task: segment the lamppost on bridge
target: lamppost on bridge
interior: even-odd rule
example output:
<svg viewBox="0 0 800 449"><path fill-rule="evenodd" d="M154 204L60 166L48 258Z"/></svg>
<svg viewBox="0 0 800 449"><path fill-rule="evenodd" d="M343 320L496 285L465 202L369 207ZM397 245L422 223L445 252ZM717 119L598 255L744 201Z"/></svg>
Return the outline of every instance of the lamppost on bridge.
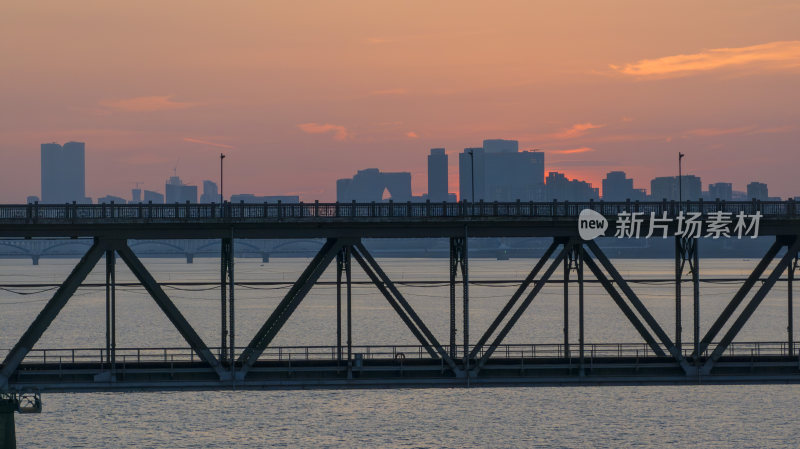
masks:
<svg viewBox="0 0 800 449"><path fill-rule="evenodd" d="M679 152L679 180L678 178L679 184L679 204L683 203L682 202L682 159L685 155L683 153Z"/></svg>
<svg viewBox="0 0 800 449"><path fill-rule="evenodd" d="M223 161L225 157L224 153L220 153L220 202L221 206L224 202L223 189Z"/></svg>

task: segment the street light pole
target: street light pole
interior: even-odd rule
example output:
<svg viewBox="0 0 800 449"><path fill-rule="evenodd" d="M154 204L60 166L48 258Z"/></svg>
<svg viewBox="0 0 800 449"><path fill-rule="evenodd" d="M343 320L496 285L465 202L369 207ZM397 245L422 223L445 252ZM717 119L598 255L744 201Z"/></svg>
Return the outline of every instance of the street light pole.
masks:
<svg viewBox="0 0 800 449"><path fill-rule="evenodd" d="M684 154L679 152L679 204L682 203L682 159L685 155Z"/></svg>
<svg viewBox="0 0 800 449"><path fill-rule="evenodd" d="M223 161L225 157L224 153L220 153L220 204L222 205L224 201L223 190Z"/></svg>

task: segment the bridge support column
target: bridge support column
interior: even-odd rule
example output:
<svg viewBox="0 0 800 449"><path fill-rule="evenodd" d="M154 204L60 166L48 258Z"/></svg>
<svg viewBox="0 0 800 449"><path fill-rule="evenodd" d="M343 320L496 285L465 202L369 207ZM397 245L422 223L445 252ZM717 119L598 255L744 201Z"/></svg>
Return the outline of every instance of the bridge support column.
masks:
<svg viewBox="0 0 800 449"><path fill-rule="evenodd" d="M14 400L0 397L0 448L9 449L16 449L15 422L14 413L16 409L16 404Z"/></svg>
<svg viewBox="0 0 800 449"><path fill-rule="evenodd" d="M682 350L682 305L681 301L683 276L687 262L688 263L693 287L693 352L697 355L700 341L700 321L699 262L698 239L694 238L687 238L679 236L675 238L675 293L676 297L675 308L675 344L678 350Z"/></svg>
<svg viewBox="0 0 800 449"><path fill-rule="evenodd" d="M109 370L111 374L110 379L114 382L115 368L116 333L115 329L116 325L115 268L116 263L115 251L111 250L107 250L105 255L106 263L106 355L109 366Z"/></svg>
<svg viewBox="0 0 800 449"><path fill-rule="evenodd" d="M577 263L578 293L579 315L579 345L580 363L579 374L581 377L585 376L585 355L584 310L584 279L583 266L584 252L582 244L578 244L576 253Z"/></svg>

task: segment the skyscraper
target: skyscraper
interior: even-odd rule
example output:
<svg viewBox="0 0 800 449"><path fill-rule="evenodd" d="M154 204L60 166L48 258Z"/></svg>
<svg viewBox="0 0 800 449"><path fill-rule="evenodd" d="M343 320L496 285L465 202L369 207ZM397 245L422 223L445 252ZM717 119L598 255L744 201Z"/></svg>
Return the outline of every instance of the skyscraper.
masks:
<svg viewBox="0 0 800 449"><path fill-rule="evenodd" d="M625 201L629 199L632 201L643 201L646 195L643 189L634 189L633 178L627 178L625 172L621 171L613 171L606 174L606 178L602 180L602 196L604 201Z"/></svg>
<svg viewBox="0 0 800 449"><path fill-rule="evenodd" d="M747 185L747 195L748 199L753 199L765 201L769 199L767 184L758 182L752 182Z"/></svg>
<svg viewBox="0 0 800 449"><path fill-rule="evenodd" d="M220 203L220 198L217 185L215 182L208 180L203 180L203 193L200 198L200 203Z"/></svg>
<svg viewBox="0 0 800 449"><path fill-rule="evenodd" d="M375 167L357 171L354 177L337 180L337 202L349 202L354 200L358 202L380 202L384 200L384 194L388 193L390 199L396 202L411 201L411 174L407 172L381 172Z"/></svg>
<svg viewBox="0 0 800 449"><path fill-rule="evenodd" d="M714 200L718 199L726 201L731 201L732 199L733 192L731 183L725 183L721 182L719 183L709 184L709 199Z"/></svg>
<svg viewBox="0 0 800 449"><path fill-rule="evenodd" d="M167 205L175 202L182 203L188 202L193 203L197 203L197 186L185 185L178 176L171 176L165 185L166 201Z"/></svg>
<svg viewBox="0 0 800 449"><path fill-rule="evenodd" d="M85 196L85 144L81 142L67 142L62 146L56 143L41 144L41 191L43 203L61 203L70 202L87 203L91 201Z"/></svg>
<svg viewBox="0 0 800 449"><path fill-rule="evenodd" d="M428 165L428 200L437 202L446 201L448 198L448 158L444 148L435 148L430 150L430 154L427 159Z"/></svg>
<svg viewBox="0 0 800 449"><path fill-rule="evenodd" d="M466 148L459 156L459 182L460 198L473 201L472 194L473 187L475 194L474 201L499 201L504 202L520 200L525 201L541 201L544 194L544 153L536 150L519 152L517 141L495 139L496 140L484 140L484 148Z"/></svg>

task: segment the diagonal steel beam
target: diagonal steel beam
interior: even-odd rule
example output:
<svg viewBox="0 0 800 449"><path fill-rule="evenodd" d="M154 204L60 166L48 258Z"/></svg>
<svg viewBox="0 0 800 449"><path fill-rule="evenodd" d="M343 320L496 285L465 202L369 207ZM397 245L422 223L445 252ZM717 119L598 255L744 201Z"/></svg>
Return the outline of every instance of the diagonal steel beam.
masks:
<svg viewBox="0 0 800 449"><path fill-rule="evenodd" d="M677 347L643 303L633 291L611 262L594 241L589 241L587 244L591 250L625 295L647 324L670 353L680 364L688 373L689 367L680 351Z"/></svg>
<svg viewBox="0 0 800 449"><path fill-rule="evenodd" d="M378 276L374 272L367 263L358 251L353 251L353 256L373 283L385 297L389 303L429 354L434 358L438 357L436 350L432 347L428 341L422 334L417 326L412 321Z"/></svg>
<svg viewBox="0 0 800 449"><path fill-rule="evenodd" d="M206 362L217 373L221 380L229 378L230 374L225 372L218 359L214 356L200 336L196 332L139 259L127 245L124 243L116 249L121 258L179 332L186 341L202 360Z"/></svg>
<svg viewBox="0 0 800 449"><path fill-rule="evenodd" d="M720 341L715 348L710 357L705 363L701 371L702 374L709 374L713 366L721 356L755 311L785 270L789 268L795 255L800 248L800 237L795 237L785 254L774 268L769 276L748 303Z"/></svg>
<svg viewBox="0 0 800 449"><path fill-rule="evenodd" d="M38 341L49 326L104 254L106 247L105 243L96 239L94 243L54 294L39 314L6 357L0 370L0 389L4 386L10 377L16 370L23 359Z"/></svg>
<svg viewBox="0 0 800 449"><path fill-rule="evenodd" d="M253 365L310 290L342 248L348 244L353 244L350 240L329 238L312 261L304 271L251 341L239 357L238 361L241 365L238 376L242 378Z"/></svg>
<svg viewBox="0 0 800 449"><path fill-rule="evenodd" d="M554 240L546 250L534 267L511 297L498 315L490 325L474 346L470 354L470 358L475 358L486 343L510 312L521 296L528 288L557 248L561 243Z"/></svg>
<svg viewBox="0 0 800 449"><path fill-rule="evenodd" d="M656 340L644 325L639 318L627 304L608 278L585 250L583 254L584 259L584 263L601 283L613 300L657 356L667 356Z"/></svg>
<svg viewBox="0 0 800 449"><path fill-rule="evenodd" d="M562 249L539 280L535 284L533 289L526 297L484 353L476 365L475 371L480 370L488 360L491 355L502 342L530 304L547 282L551 276L563 261L575 243L572 238L565 243Z"/></svg>
<svg viewBox="0 0 800 449"><path fill-rule="evenodd" d="M354 255L360 255L372 269L381 281L392 294L408 315L411 320L417 327L443 359L457 375L461 372L453 360L420 318L415 311L399 291L391 280L377 263L361 242L356 242Z"/></svg>
<svg viewBox="0 0 800 449"><path fill-rule="evenodd" d="M775 242L772 244L764 256L736 293L729 303L709 329L701 341L696 352L691 355L694 357L704 353L712 341L718 334L739 306L755 284L761 277L764 272L780 250L785 245L776 238Z"/></svg>

